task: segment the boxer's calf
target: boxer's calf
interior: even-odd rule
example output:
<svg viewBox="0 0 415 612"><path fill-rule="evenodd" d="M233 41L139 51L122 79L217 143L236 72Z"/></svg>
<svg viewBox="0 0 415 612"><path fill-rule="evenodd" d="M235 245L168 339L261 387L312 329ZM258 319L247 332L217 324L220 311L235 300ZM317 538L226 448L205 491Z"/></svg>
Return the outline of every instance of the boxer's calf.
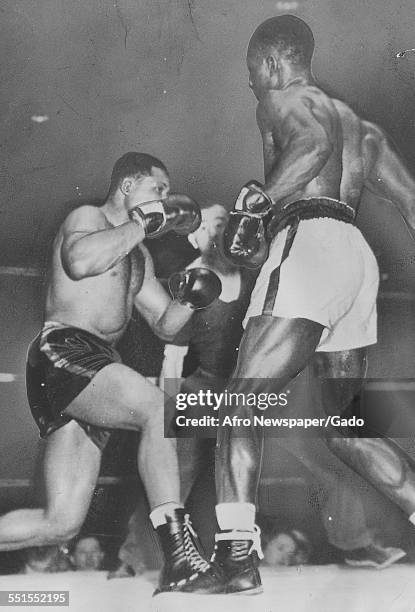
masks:
<svg viewBox="0 0 415 612"><path fill-rule="evenodd" d="M405 453L397 446L385 438L332 437L327 439L327 446L342 460L358 473L371 481L371 483L387 496L410 516L415 510L415 476Z"/></svg>

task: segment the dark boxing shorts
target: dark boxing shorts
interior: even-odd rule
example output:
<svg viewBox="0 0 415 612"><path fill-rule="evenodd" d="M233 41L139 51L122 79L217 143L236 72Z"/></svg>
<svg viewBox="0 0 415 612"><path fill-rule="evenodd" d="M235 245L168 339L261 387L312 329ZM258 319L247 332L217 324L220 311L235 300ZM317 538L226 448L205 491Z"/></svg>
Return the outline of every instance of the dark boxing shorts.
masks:
<svg viewBox="0 0 415 612"><path fill-rule="evenodd" d="M47 322L40 333L29 346L26 371L26 383L29 405L40 432L40 436L44 438L71 421L72 417L65 412L66 408L82 391L102 368L112 363L121 363L121 357L114 348L97 336L80 328L63 326L61 323ZM111 434L111 430L91 425L83 421L75 419L98 448L103 450Z"/></svg>

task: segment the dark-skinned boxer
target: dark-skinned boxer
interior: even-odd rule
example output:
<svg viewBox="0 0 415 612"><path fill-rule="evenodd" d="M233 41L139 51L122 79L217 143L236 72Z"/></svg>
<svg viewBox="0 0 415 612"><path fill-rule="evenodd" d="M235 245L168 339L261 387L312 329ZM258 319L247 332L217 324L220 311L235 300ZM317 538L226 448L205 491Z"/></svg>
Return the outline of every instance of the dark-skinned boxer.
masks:
<svg viewBox="0 0 415 612"><path fill-rule="evenodd" d="M149 155L132 152L124 155L115 163L106 200L101 207L82 206L70 213L58 231L48 272L44 326L28 350L27 385L29 403L42 437L46 438L44 473L46 486L46 507L42 509L21 509L0 517L0 550L11 550L66 541L77 534L85 518L99 473L101 455L112 429L141 430L141 441L138 453L138 468L149 499L152 523L157 530L165 557L165 564L160 580L159 591L217 592L221 587L217 573L199 552L196 536L181 503L177 457L173 439L164 438L164 396L160 389L123 364L115 348L127 325L134 304L160 338L171 339L190 318L195 308L205 307L220 294L220 280L211 272L201 269L176 275L171 280L173 301L155 277L151 256L143 244L144 238L155 238L170 230L187 235L200 224L200 212L196 203L185 195L169 195L170 183L167 171L162 162Z"/></svg>
<svg viewBox="0 0 415 612"><path fill-rule="evenodd" d="M345 154L342 119L333 101L316 85L311 69L314 41L310 28L297 17L286 15L267 20L257 28L249 43L247 59L250 85L258 101L257 120L263 142L265 184L251 182L243 188L238 198L225 234L224 250L232 262L249 267L262 266L245 319L246 326L240 347L237 365L228 388L229 393L278 392L307 367L325 378L350 378L356 382L356 389L349 383L347 395L340 393L326 409L341 413L359 389L366 370L366 347L376 342L376 301L379 279L377 262L368 244L354 223L356 194L352 199L346 185L354 176ZM216 512L219 526L214 558L227 574L227 592L256 592L262 589L257 564L259 539L255 524L255 499L261 463L263 433L260 428L221 427L219 433L216 471L218 504ZM327 437L330 449L402 508L415 523L415 478L406 457L384 439L355 437L351 434ZM400 206L410 223L414 217L413 200L403 198ZM253 409L241 402L232 412L236 417L252 417ZM380 169L372 164L372 180Z"/></svg>

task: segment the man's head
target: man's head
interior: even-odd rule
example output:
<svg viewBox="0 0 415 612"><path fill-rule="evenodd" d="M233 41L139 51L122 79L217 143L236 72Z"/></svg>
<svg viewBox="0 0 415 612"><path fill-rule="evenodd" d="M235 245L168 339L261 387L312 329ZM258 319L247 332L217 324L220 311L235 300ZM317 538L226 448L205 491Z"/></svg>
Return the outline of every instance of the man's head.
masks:
<svg viewBox="0 0 415 612"><path fill-rule="evenodd" d="M213 204L207 207L201 209L201 214L202 220L198 229L187 237L192 245L200 250L202 254L210 251L216 244L225 229L228 217L228 212L221 204Z"/></svg>
<svg viewBox="0 0 415 612"><path fill-rule="evenodd" d="M311 61L314 49L314 38L311 30L307 24L299 18L292 15L284 15L271 18L262 23L255 31L251 38L248 46L247 61L250 77L249 82L258 100L268 89L279 89L284 86L284 72L299 75L311 72Z"/></svg>
<svg viewBox="0 0 415 612"><path fill-rule="evenodd" d="M108 197L113 197L117 194L123 197L126 210L129 210L138 204L148 201L163 199L168 195L170 188L170 183L168 173L164 164L156 158L148 154L133 152L128 152L116 161L112 173Z"/></svg>
<svg viewBox="0 0 415 612"><path fill-rule="evenodd" d="M100 542L96 537L90 536L88 537L82 537L77 540L73 546L71 557L71 561L77 571L83 571L100 570L104 555Z"/></svg>
<svg viewBox="0 0 415 612"><path fill-rule="evenodd" d="M42 546L27 548L24 555L25 561L24 573L32 573L51 572L56 571L56 568L59 554L59 550L58 546L55 545L51 546Z"/></svg>
<svg viewBox="0 0 415 612"><path fill-rule="evenodd" d="M280 565L285 566L305 564L309 562L311 551L311 545L309 540L303 533L295 529L276 533L267 544L264 551L264 561L267 565L274 566Z"/></svg>

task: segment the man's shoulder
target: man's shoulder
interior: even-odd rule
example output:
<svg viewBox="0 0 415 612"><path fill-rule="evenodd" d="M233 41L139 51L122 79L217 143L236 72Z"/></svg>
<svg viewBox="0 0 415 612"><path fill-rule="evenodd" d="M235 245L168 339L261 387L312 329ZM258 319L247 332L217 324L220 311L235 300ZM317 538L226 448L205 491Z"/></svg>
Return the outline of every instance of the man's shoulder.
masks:
<svg viewBox="0 0 415 612"><path fill-rule="evenodd" d="M363 131L365 136L369 136L377 140L389 140L389 136L381 127L374 123L363 119L362 123Z"/></svg>
<svg viewBox="0 0 415 612"><path fill-rule="evenodd" d="M87 217L94 218L106 218L104 213L100 207L87 204L74 208L67 216L66 219L75 218Z"/></svg>
<svg viewBox="0 0 415 612"><path fill-rule="evenodd" d="M294 84L279 90L273 89L268 91L264 96L258 106L258 113L262 112L268 115L274 114L278 114L282 115L297 108L309 107L310 109L315 106L332 105L332 100L324 91L315 85L301 85Z"/></svg>
<svg viewBox="0 0 415 612"><path fill-rule="evenodd" d="M72 227L81 224L95 225L104 227L108 225L107 219L103 211L99 207L90 205L81 205L70 212L65 219L63 223L63 227Z"/></svg>

